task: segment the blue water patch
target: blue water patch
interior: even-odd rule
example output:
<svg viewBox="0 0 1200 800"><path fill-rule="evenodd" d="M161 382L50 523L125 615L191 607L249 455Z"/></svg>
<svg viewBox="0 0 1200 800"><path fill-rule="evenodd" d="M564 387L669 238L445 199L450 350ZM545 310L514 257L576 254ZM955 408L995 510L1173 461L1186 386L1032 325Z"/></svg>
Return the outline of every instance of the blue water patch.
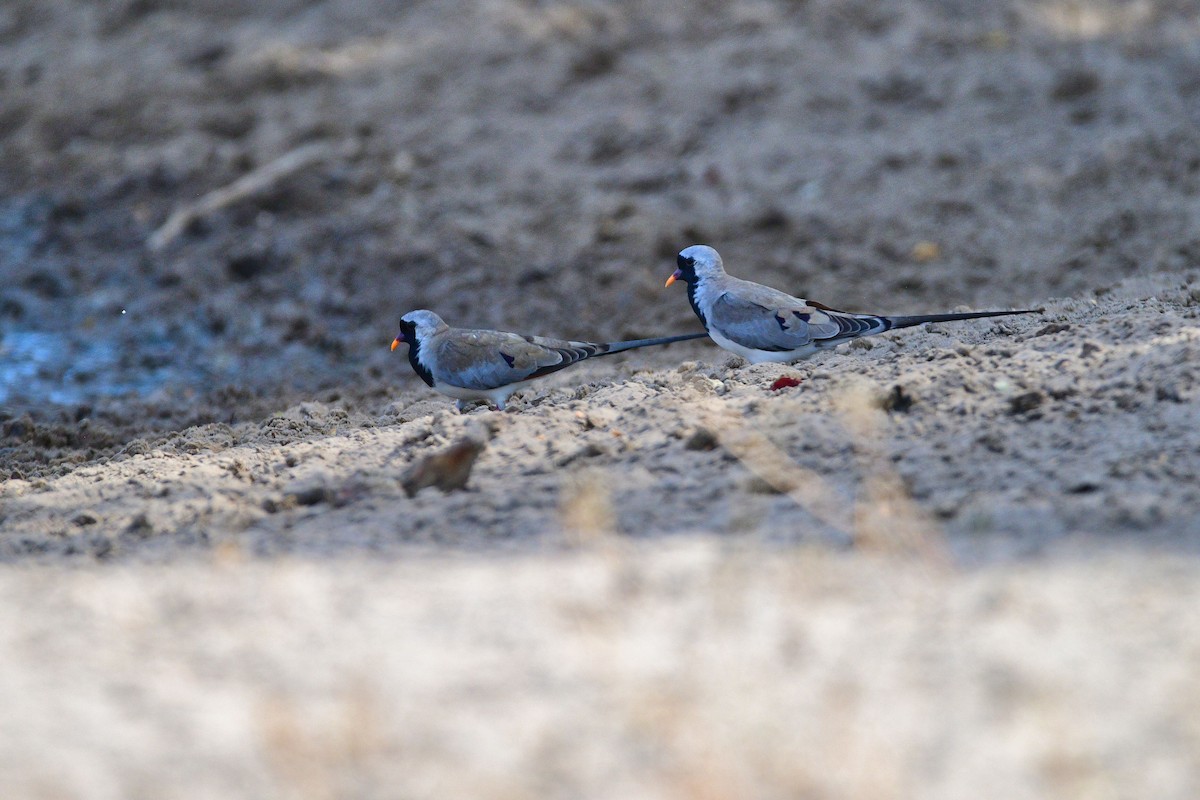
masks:
<svg viewBox="0 0 1200 800"><path fill-rule="evenodd" d="M9 330L0 334L0 405L14 400L61 405L74 405L98 398L135 394L145 395L179 378L178 370L168 359L168 343L141 343L137 354L138 364L131 363L131 355L112 340L72 336L33 330Z"/></svg>
<svg viewBox="0 0 1200 800"><path fill-rule="evenodd" d="M0 264L4 263L19 264L25 262L44 239L47 219L49 215L50 203L43 198L32 197L7 199L0 201Z"/></svg>

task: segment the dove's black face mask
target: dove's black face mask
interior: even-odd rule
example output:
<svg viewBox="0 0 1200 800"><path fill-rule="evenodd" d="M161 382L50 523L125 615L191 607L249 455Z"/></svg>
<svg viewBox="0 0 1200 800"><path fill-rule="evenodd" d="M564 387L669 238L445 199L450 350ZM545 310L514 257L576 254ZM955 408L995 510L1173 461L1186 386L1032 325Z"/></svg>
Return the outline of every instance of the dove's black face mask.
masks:
<svg viewBox="0 0 1200 800"><path fill-rule="evenodd" d="M415 323L401 320L400 325L400 333L397 340L408 344L408 359L414 371L428 385L434 387L434 380L430 369L419 361L419 344L417 336Z"/></svg>
<svg viewBox="0 0 1200 800"><path fill-rule="evenodd" d="M685 257L681 254L677 256L677 266L676 275L677 279L683 280L690 285L695 282L696 278L695 265L695 259L691 257Z"/></svg>
<svg viewBox="0 0 1200 800"><path fill-rule="evenodd" d="M684 257L681 253L677 257L677 268L668 278L664 285L669 287L678 280L684 280L688 286L692 286L696 280L695 265L695 260L691 257Z"/></svg>
<svg viewBox="0 0 1200 800"><path fill-rule="evenodd" d="M668 279L666 283L668 287L678 280L684 281L687 288L688 299L693 309L707 329L707 321L697 301L697 290L698 278L695 267L696 263L694 257L685 257L681 252L677 257L677 268Z"/></svg>
<svg viewBox="0 0 1200 800"><path fill-rule="evenodd" d="M415 323L409 322L402 319L400 322L400 337L401 341L408 343L411 347L415 347L417 343L415 331L416 327Z"/></svg>

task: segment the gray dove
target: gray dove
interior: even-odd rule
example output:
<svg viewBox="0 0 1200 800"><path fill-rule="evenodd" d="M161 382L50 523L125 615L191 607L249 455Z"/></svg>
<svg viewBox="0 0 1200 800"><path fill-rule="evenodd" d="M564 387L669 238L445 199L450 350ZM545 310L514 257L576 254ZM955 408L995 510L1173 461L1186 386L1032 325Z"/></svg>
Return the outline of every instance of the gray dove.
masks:
<svg viewBox="0 0 1200 800"><path fill-rule="evenodd" d="M677 255L677 268L666 282L667 288L680 279L686 283L691 306L716 344L753 362L790 362L811 356L818 351L860 337L931 322L941 322L1040 312L1036 310L989 311L908 316L884 316L843 312L814 301L797 298L763 285L729 276L725 271L721 257L715 249L704 245L692 245Z"/></svg>
<svg viewBox="0 0 1200 800"><path fill-rule="evenodd" d="M487 400L503 411L507 398L534 380L589 358L615 354L633 349L701 338L708 334L698 333L611 343L598 343L562 340L491 330L474 330L451 328L436 314L427 310L416 310L405 314L400 321L400 333L390 345L393 351L402 343L409 344L408 357L413 370L430 387L457 400L456 406L461 412L469 401Z"/></svg>

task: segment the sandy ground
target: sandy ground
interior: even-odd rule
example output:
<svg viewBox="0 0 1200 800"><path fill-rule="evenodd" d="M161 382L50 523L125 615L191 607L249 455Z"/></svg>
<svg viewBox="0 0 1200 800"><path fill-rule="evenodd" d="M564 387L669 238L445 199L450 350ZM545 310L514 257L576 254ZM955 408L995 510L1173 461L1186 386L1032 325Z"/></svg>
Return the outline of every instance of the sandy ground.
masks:
<svg viewBox="0 0 1200 800"><path fill-rule="evenodd" d="M1192 2L960 2L949 0L568 4L515 2L29 2L0 5L0 558L0 797L968 797L984 785L1007 797L1194 797L1200 794L1200 624L1195 613L1200 565L1200 15ZM731 271L843 308L901 313L987 307L1044 306L1043 316L925 326L850 345L801 364L749 366L705 341L632 353L567 370L498 411L457 413L386 349L403 311L430 306L453 323L604 340L697 330L681 287L661 288L678 248L700 241L719 247ZM404 491L408 469L464 439L486 443L464 491ZM302 165L172 230L172 213L299 157Z"/></svg>

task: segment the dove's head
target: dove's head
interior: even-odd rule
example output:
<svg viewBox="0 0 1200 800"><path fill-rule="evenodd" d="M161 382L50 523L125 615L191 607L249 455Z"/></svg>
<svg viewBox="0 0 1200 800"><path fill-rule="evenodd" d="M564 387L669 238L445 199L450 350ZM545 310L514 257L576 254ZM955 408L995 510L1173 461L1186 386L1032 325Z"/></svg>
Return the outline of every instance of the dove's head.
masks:
<svg viewBox="0 0 1200 800"><path fill-rule="evenodd" d="M693 245L682 250L677 257L677 268L667 280L665 285L669 287L677 280L682 280L687 284L692 285L701 280L717 277L724 273L722 259L716 250L706 245Z"/></svg>
<svg viewBox="0 0 1200 800"><path fill-rule="evenodd" d="M402 343L406 343L415 348L423 340L448 327L444 321L435 313L427 310L415 310L404 315L400 322L400 333L393 341L391 347L393 351Z"/></svg>

